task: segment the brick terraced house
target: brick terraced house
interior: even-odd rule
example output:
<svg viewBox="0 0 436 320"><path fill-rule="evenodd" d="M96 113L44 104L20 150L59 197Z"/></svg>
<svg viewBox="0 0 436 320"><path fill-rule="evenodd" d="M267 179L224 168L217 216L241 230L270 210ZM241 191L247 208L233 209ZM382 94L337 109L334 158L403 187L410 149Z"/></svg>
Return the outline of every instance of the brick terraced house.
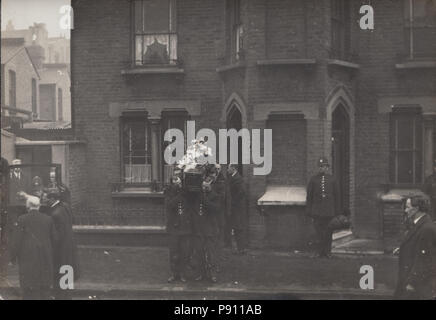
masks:
<svg viewBox="0 0 436 320"><path fill-rule="evenodd" d="M304 213L305 187L309 179L317 170L317 161L320 156L327 156L340 183L342 208L351 212L354 237L385 240L386 247L396 240L401 229L401 198L408 193L419 193L425 178L431 171L436 152L436 0L381 0L377 1L339 0L98 0L84 1L72 0L75 22L71 37L72 119L76 137L86 142L86 173L84 210L76 213L76 224L112 227L118 230L135 230L139 232L164 232L165 221L162 188L172 170L163 162L163 132L169 128L185 129L186 120L196 120L196 128L272 129L272 172L265 176L253 176L253 165L240 165L247 186L251 245L256 246L268 240L274 245L302 246L308 226ZM375 30L362 30L359 25L361 5L373 5Z"/></svg>

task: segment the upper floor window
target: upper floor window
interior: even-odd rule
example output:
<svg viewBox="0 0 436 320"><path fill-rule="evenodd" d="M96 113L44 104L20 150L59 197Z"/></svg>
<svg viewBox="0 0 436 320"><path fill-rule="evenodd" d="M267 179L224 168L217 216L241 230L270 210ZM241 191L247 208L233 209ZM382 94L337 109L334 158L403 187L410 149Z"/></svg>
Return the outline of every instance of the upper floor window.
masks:
<svg viewBox="0 0 436 320"><path fill-rule="evenodd" d="M59 121L63 121L63 92L61 88L58 88L58 119Z"/></svg>
<svg viewBox="0 0 436 320"><path fill-rule="evenodd" d="M390 122L390 182L396 184L417 184L422 183L423 173L422 169L423 167L423 140L423 128L422 115L419 107L412 107L408 108L402 107L392 112Z"/></svg>
<svg viewBox="0 0 436 320"><path fill-rule="evenodd" d="M176 0L134 0L134 31L135 53L135 65L151 65L176 64L177 60L177 44L176 21Z"/></svg>
<svg viewBox="0 0 436 320"><path fill-rule="evenodd" d="M332 0L331 3L331 46L331 58L345 60L350 60L350 13L349 0Z"/></svg>
<svg viewBox="0 0 436 320"><path fill-rule="evenodd" d="M32 78L31 83L31 96L32 110L33 116L37 117L37 84L36 79Z"/></svg>
<svg viewBox="0 0 436 320"><path fill-rule="evenodd" d="M409 59L422 58L436 58L436 0L404 0L405 24L405 28L406 48Z"/></svg>
<svg viewBox="0 0 436 320"><path fill-rule="evenodd" d="M226 63L234 63L243 58L243 26L241 20L241 0L226 0L226 16L227 24L226 28L227 32L227 57L229 61Z"/></svg>
<svg viewBox="0 0 436 320"><path fill-rule="evenodd" d="M16 104L16 74L14 71L10 70L9 71L9 106L14 108L17 107Z"/></svg>

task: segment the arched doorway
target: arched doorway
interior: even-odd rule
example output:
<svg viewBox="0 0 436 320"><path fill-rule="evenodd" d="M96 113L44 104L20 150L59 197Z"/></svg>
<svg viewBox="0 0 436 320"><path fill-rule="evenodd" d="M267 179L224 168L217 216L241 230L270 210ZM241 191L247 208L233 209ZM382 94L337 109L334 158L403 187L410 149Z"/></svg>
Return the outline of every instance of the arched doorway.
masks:
<svg viewBox="0 0 436 320"><path fill-rule="evenodd" d="M338 182L340 191L341 213L345 210L350 210L350 119L346 110L342 104L340 104L335 109L332 115L332 164L333 174Z"/></svg>
<svg viewBox="0 0 436 320"><path fill-rule="evenodd" d="M238 131L242 129L242 115L238 107L234 104L233 104L229 107L228 111L229 110L227 114L226 124L227 130L232 129L234 129ZM240 136L238 139L238 171L241 175L243 174L242 167L242 139ZM230 163L230 138L228 138L227 149L227 163Z"/></svg>

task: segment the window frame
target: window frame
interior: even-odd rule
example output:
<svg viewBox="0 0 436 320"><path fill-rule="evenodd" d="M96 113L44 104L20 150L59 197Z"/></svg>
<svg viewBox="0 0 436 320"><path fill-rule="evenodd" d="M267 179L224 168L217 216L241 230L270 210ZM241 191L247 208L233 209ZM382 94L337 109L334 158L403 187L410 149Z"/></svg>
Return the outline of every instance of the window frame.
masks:
<svg viewBox="0 0 436 320"><path fill-rule="evenodd" d="M401 187L420 187L424 182L424 122L422 112L420 107L402 107L400 108L396 108L390 113L389 126L389 133L390 137L389 142L389 180L390 184ZM399 133L398 120L408 120L413 119L413 129L414 135L412 148L398 148ZM411 153L413 165L412 182L399 182L399 175L400 171L399 164L399 155L406 152ZM419 174L416 172L419 167Z"/></svg>
<svg viewBox="0 0 436 320"><path fill-rule="evenodd" d="M350 7L349 0L331 0L331 49L330 55L332 59L333 58L346 61L350 60L351 50L351 35L350 31L351 25L351 12ZM337 10L339 7L339 13Z"/></svg>
<svg viewBox="0 0 436 320"><path fill-rule="evenodd" d="M38 112L37 107L37 101L38 97L37 96L37 82L35 78L32 78L31 81L31 97L32 109L33 117L37 117Z"/></svg>
<svg viewBox="0 0 436 320"><path fill-rule="evenodd" d="M17 95L16 76L16 72L13 70L9 70L8 74L9 76L9 107L13 108L17 108Z"/></svg>
<svg viewBox="0 0 436 320"><path fill-rule="evenodd" d="M430 58L436 59L436 51L433 56L430 52L430 56L427 56L427 53L417 52L416 47L415 41L414 30L421 28L433 28L436 34L436 19L435 21L435 25L431 26L423 26L418 23L418 26L414 26L415 22L414 8L417 0L403 0L403 9L404 31L404 38L406 54L408 59L413 60L426 60Z"/></svg>
<svg viewBox="0 0 436 320"><path fill-rule="evenodd" d="M169 21L168 32L145 32L144 29L141 33L137 33L136 28L136 19L135 4L137 1L141 1L142 15L142 19L144 19L143 14L143 2L152 0L131 0L131 43L130 47L131 53L131 63L132 67L137 68L144 68L158 66L176 66L179 64L178 39L178 23L177 14L178 10L177 8L178 4L178 0L168 0L169 6L169 11L168 13L169 17ZM142 40L141 57L141 63L138 63L139 60L136 59L136 38L141 35L143 36L160 35L168 35L168 63L144 63L144 53L145 55L144 46L144 39ZM171 59L171 36L175 36L175 59Z"/></svg>
<svg viewBox="0 0 436 320"><path fill-rule="evenodd" d="M143 188L150 187L153 181L153 177L151 177L150 181L144 182L126 182L125 161L125 157L124 153L125 149L124 140L124 126L127 121L136 121L138 122L143 121L146 126L147 135L148 137L147 139L148 149L149 147L148 156L146 152L145 158L149 157L149 163L144 163L150 165L151 169L153 158L152 160L151 129L151 124L148 118L147 113L141 112L128 112L121 115L119 123L120 125L120 156L121 172L120 179L122 185L128 188L143 187Z"/></svg>

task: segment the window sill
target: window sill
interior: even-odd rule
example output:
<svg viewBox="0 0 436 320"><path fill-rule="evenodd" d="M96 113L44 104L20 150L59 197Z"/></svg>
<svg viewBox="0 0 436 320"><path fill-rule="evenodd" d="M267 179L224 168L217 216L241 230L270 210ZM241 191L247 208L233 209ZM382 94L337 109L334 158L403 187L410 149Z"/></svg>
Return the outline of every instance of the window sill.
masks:
<svg viewBox="0 0 436 320"><path fill-rule="evenodd" d="M257 63L258 66L311 66L316 65L317 62L316 59L266 59L262 60L258 60Z"/></svg>
<svg viewBox="0 0 436 320"><path fill-rule="evenodd" d="M405 198L413 196L419 196L428 197L425 193L420 190L416 188L406 188L402 189L393 187L395 188L390 189L388 192L379 194L379 199L383 202L402 202Z"/></svg>
<svg viewBox="0 0 436 320"><path fill-rule="evenodd" d="M400 63L396 64L395 67L398 70L417 69L419 69L436 68L436 60L410 60L412 61L407 61Z"/></svg>
<svg viewBox="0 0 436 320"><path fill-rule="evenodd" d="M347 61L335 59L329 59L328 58L327 63L329 66L336 66L356 70L360 69L360 65L358 64Z"/></svg>
<svg viewBox="0 0 436 320"><path fill-rule="evenodd" d="M181 68L177 66L155 66L151 67L134 67L127 69L125 69L121 70L121 74L124 75L137 75L158 74L183 74L185 73L184 69Z"/></svg>
<svg viewBox="0 0 436 320"><path fill-rule="evenodd" d="M216 68L216 72L219 73L223 73L228 71L237 70L235 69L245 68L246 66L245 62L242 62L241 61L227 65L221 66Z"/></svg>
<svg viewBox="0 0 436 320"><path fill-rule="evenodd" d="M130 190L126 189L121 191L116 191L112 192L112 198L162 198L165 196L164 195L163 191L155 192L151 191L149 188L139 189L141 188L135 188L134 190Z"/></svg>

